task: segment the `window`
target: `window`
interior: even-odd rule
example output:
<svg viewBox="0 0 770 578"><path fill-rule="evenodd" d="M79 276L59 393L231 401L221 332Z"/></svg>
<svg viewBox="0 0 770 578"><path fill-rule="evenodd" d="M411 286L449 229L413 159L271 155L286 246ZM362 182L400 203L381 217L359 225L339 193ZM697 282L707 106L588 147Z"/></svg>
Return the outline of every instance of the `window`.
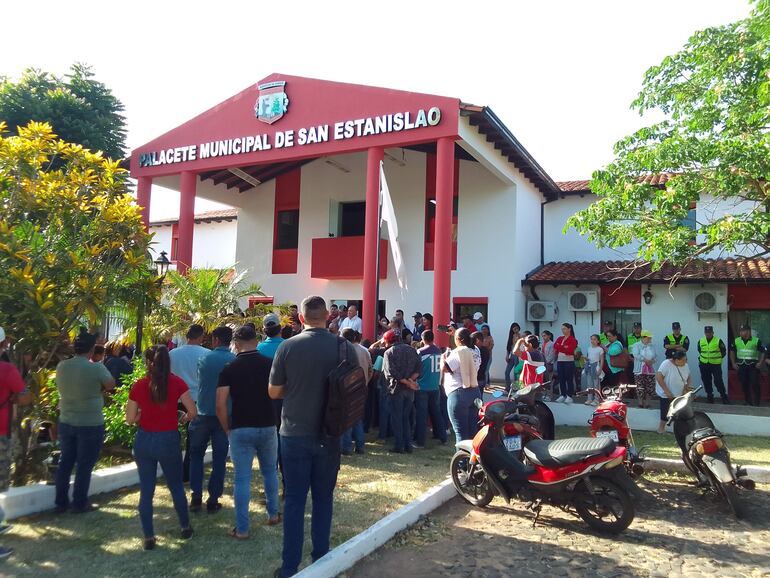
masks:
<svg viewBox="0 0 770 578"><path fill-rule="evenodd" d="M436 208L435 199L430 199L426 201L426 219L427 219L425 231L426 243L433 243L435 239L435 216ZM459 197L455 196L453 200L452 237L453 244L457 242L457 228L459 209Z"/></svg>
<svg viewBox="0 0 770 578"><path fill-rule="evenodd" d="M731 309L728 314L728 334L726 344L733 343L735 338L739 336L740 325L747 324L752 328L752 337L757 337L762 343L764 347L770 344L770 310L735 310ZM724 341L724 336L720 336Z"/></svg>
<svg viewBox="0 0 770 578"><path fill-rule="evenodd" d="M339 236L343 237L358 236L364 236L365 232L365 202L347 202L340 204Z"/></svg>
<svg viewBox="0 0 770 578"><path fill-rule="evenodd" d="M690 229L693 231L692 238L689 242L690 245L695 244L696 240L697 222L697 211L695 202L690 202L689 209L686 218L680 220L679 223L682 226Z"/></svg>
<svg viewBox="0 0 770 578"><path fill-rule="evenodd" d="M289 210L278 211L277 216L277 249L296 249L298 246L299 220L299 209Z"/></svg>
<svg viewBox="0 0 770 578"><path fill-rule="evenodd" d="M473 319L474 314L478 312L482 313L484 317L485 323L489 323L488 310L488 298L462 298L458 297L453 299L453 318L458 324L462 322L462 318L467 316Z"/></svg>
<svg viewBox="0 0 770 578"><path fill-rule="evenodd" d="M602 322L607 321L613 322L618 335L625 345L627 336L633 332L633 324L637 322L641 323L641 309L635 308L604 308L602 311Z"/></svg>

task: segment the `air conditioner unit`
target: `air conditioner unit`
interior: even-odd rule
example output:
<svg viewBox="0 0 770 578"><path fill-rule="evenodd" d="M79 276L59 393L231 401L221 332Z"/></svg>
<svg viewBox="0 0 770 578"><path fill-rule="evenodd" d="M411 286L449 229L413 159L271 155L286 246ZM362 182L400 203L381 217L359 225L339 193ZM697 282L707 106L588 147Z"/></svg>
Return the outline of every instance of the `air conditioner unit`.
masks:
<svg viewBox="0 0 770 578"><path fill-rule="evenodd" d="M701 313L713 313L718 314L727 312L727 298L725 290L710 288L698 288L693 291L693 301L696 312Z"/></svg>
<svg viewBox="0 0 770 578"><path fill-rule="evenodd" d="M527 301L527 321L535 321L552 322L556 320L558 315L558 308L555 302L549 301Z"/></svg>
<svg viewBox="0 0 770 578"><path fill-rule="evenodd" d="M596 291L569 291L568 294L569 310L576 312L593 312L598 310L598 295Z"/></svg>

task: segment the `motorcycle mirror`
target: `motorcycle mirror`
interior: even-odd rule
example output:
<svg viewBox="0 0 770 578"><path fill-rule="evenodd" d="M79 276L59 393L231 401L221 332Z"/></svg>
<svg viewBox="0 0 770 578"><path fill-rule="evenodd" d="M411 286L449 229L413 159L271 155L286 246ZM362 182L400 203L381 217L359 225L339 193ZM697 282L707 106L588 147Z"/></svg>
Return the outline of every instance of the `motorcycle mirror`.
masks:
<svg viewBox="0 0 770 578"><path fill-rule="evenodd" d="M535 371L537 375L540 375L546 373L546 368L543 364L543 366L538 366Z"/></svg>
<svg viewBox="0 0 770 578"><path fill-rule="evenodd" d="M499 390L494 390L492 394L493 398L499 398L503 396L503 392Z"/></svg>

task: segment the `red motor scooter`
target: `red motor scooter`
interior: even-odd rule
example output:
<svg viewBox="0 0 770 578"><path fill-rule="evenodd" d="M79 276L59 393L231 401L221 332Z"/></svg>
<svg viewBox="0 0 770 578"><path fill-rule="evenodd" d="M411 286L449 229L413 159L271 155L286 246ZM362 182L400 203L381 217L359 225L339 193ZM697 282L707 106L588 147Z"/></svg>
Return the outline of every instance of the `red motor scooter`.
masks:
<svg viewBox="0 0 770 578"><path fill-rule="evenodd" d="M503 444L505 417L516 412L516 402L504 402L491 405L485 410L484 425L472 440L464 440L456 444L458 450L451 462L451 475L457 492L472 505L486 506L496 494L502 496L507 502L516 497L526 502L535 513L534 524L538 520L543 503L548 503L579 516L591 527L602 532L619 533L629 526L636 514L631 494L636 495L638 489L621 466L627 450L607 438L575 438L557 441L533 440L524 447L525 462L517 459ZM482 401L477 399L477 406L481 409Z"/></svg>
<svg viewBox="0 0 770 578"><path fill-rule="evenodd" d="M503 442L508 451L514 452L518 460L523 460L523 448L529 441L545 439L553 439L554 425L554 418L548 406L536 399L537 394L541 387L548 384L537 384L533 386L523 388L517 391L510 391L507 399L503 399L503 390L496 388L485 390L492 393L493 399L481 406L478 413L480 426L484 423L485 414L489 408L507 401L515 403L516 410L512 413L506 415L503 426Z"/></svg>
<svg viewBox="0 0 770 578"><path fill-rule="evenodd" d="M584 393L593 393L600 402L595 409L589 422L591 436L595 438L606 437L627 449L624 464L629 475L635 480L644 474L644 452L645 448L637 449L634 442L632 431L627 419L628 408L622 397L626 392L636 388L636 385L621 385L615 388L606 388L602 390L591 388Z"/></svg>

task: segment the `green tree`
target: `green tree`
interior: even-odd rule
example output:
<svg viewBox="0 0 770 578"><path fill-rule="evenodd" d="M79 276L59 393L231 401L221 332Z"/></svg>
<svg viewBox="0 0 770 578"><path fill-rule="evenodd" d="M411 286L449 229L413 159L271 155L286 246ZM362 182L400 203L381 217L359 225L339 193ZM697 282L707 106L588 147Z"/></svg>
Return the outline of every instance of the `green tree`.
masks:
<svg viewBox="0 0 770 578"><path fill-rule="evenodd" d="M113 303L134 304L138 293L157 299L159 293L147 257L150 238L143 227L139 210L126 188L125 172L116 163L77 145L59 140L48 125L33 122L19 129L17 136L4 136L4 125L0 122L0 212L0 323L12 341L11 358L26 373L28 387L39 403L45 404L46 373L60 355L68 352L69 337L83 324L98 325L106 307ZM35 420L22 419L18 433L22 449L14 477L17 482L26 476ZM46 414L49 408L22 408L22 418Z"/></svg>
<svg viewBox="0 0 770 578"><path fill-rule="evenodd" d="M148 316L145 326L149 341L159 342L186 331L190 324L201 324L208 335L217 327L223 325L237 326L249 321L254 322L259 330L262 317L275 309L283 314L288 322L288 306L258 305L243 312L240 305L248 296L264 296L259 285L245 282L246 271L237 272L233 267L220 269L189 269L185 276L171 270L166 276L162 293L163 306L155 309Z"/></svg>
<svg viewBox="0 0 770 578"><path fill-rule="evenodd" d="M598 246L621 247L636 241L639 245L637 263L651 264L655 269L666 262L681 265L715 252L740 252L748 256L770 255L770 46L770 0L757 1L749 18L734 23L694 33L682 50L646 71L640 94L631 106L642 114L655 110L666 118L642 129L615 144L616 159L604 169L594 172L590 187L599 197L591 206L571 217L564 230L573 227ZM700 203L695 233L684 223L691 203ZM669 172L670 179L662 186L648 184L647 176ZM733 208L722 214L708 210L719 203Z"/></svg>
<svg viewBox="0 0 770 578"><path fill-rule="evenodd" d="M80 144L93 151L101 151L112 159L124 158L126 133L123 105L104 84L96 80L88 66L76 63L72 65L68 74L61 79L47 72L29 68L17 82L5 77L0 78L0 121L5 121L12 131L27 125L29 121L47 122L64 142Z"/></svg>

